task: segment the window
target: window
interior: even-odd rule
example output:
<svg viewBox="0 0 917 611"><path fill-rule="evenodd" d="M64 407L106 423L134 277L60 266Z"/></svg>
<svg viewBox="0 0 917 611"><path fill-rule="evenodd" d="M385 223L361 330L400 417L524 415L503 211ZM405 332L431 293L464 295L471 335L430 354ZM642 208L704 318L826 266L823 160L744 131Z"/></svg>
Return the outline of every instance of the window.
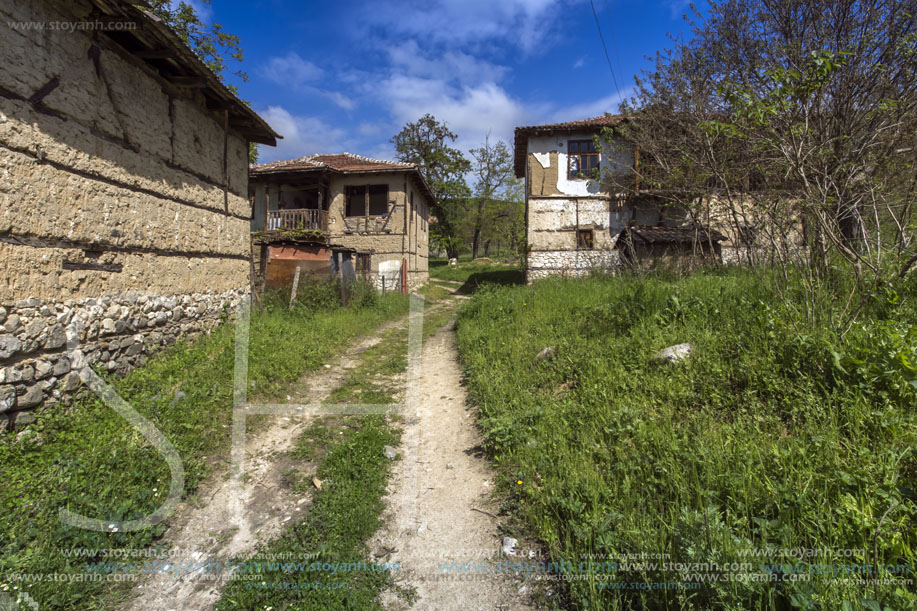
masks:
<svg viewBox="0 0 917 611"><path fill-rule="evenodd" d="M594 231L591 229L582 229L577 231L577 249L594 249Z"/></svg>
<svg viewBox="0 0 917 611"><path fill-rule="evenodd" d="M388 185L366 185L346 187L346 202L345 215L349 217L360 216L381 216L388 213Z"/></svg>
<svg viewBox="0 0 917 611"><path fill-rule="evenodd" d="M592 176L594 170L599 167L599 155L595 148L594 140L570 140L568 143L568 178L572 179L581 178L587 178Z"/></svg>

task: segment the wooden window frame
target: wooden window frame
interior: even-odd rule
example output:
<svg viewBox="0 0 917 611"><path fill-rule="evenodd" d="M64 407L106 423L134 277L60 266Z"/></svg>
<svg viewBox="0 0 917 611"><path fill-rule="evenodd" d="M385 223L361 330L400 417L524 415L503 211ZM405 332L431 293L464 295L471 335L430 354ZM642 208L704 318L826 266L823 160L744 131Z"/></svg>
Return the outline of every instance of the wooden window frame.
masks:
<svg viewBox="0 0 917 611"><path fill-rule="evenodd" d="M590 228L586 229L577 229L576 232L577 250L594 250L595 246L595 234L594 229Z"/></svg>
<svg viewBox="0 0 917 611"><path fill-rule="evenodd" d="M567 153L568 169L567 176L570 180L591 178L591 171L600 167L600 156L599 152L595 150L595 144L593 140L589 139L578 139L576 140L568 140L567 145ZM586 159L593 159L592 167L585 171L580 169L574 170L574 160L576 160L577 169L585 167L583 161ZM589 151L584 152L579 150L581 144L588 144ZM574 147L578 150L573 151Z"/></svg>
<svg viewBox="0 0 917 611"><path fill-rule="evenodd" d="M348 218L371 217L375 218L380 217L390 212L388 207L389 197L389 184L381 184L349 185L345 187L344 218ZM374 188L381 190L384 188L385 192L383 200L385 211L374 215L370 213L370 190ZM349 214L356 210L350 210L349 207L351 196L356 194L358 191L362 192L363 198L363 205L361 214Z"/></svg>

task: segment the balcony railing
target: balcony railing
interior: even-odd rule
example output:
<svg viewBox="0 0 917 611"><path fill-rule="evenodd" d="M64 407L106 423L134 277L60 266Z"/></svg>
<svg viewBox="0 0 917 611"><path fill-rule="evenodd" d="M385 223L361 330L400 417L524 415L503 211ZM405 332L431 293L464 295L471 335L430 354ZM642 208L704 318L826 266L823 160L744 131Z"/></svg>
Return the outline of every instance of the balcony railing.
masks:
<svg viewBox="0 0 917 611"><path fill-rule="evenodd" d="M275 210L267 212L267 230L293 230L297 229L316 230L326 231L327 225L327 216L325 211L316 209L291 209L287 210Z"/></svg>

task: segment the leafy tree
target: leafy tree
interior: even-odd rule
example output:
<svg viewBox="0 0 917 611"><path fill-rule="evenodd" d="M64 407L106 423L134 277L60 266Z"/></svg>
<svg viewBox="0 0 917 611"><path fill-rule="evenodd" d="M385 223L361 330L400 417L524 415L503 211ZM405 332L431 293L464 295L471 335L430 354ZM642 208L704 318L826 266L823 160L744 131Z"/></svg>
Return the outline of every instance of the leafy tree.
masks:
<svg viewBox="0 0 917 611"><path fill-rule="evenodd" d="M220 24L207 25L203 23L191 4L182 0L176 4L170 0L150 0L151 9L158 16L176 33L221 80L225 81L228 59L242 63L244 56L239 37L225 32ZM231 73L247 82L247 75L241 70L236 70ZM211 0L201 0L208 5Z"/></svg>
<svg viewBox="0 0 917 611"><path fill-rule="evenodd" d="M450 257L457 257L461 239L459 233L463 208L470 192L463 175L472 167L461 151L449 145L458 137L445 124L438 121L430 114L426 114L415 122L407 124L391 141L395 146L397 159L403 162L417 164L437 200L435 211L437 223L431 226L431 238L435 244L445 249Z"/></svg>
<svg viewBox="0 0 917 611"><path fill-rule="evenodd" d="M473 158L472 173L475 178L474 197L466 199L465 222L472 245L472 256L477 259L482 241L488 245L494 239L504 239L513 249L518 242L520 229L525 224L521 213L522 209L520 183L514 175L512 154L504 141L498 141L492 145L488 136L481 147L469 150Z"/></svg>
<svg viewBox="0 0 917 611"><path fill-rule="evenodd" d="M232 91L238 95L238 91L235 86L226 82L229 61L242 62L244 58L240 37L225 32L222 25L215 23L209 26L202 21L191 4L182 0L176 4L171 0L149 0L151 10L167 24L220 80ZM257 145L249 142L249 163L256 163L258 156ZM243 70L237 69L229 73L246 82L249 78ZM211 0L201 0L208 5Z"/></svg>
<svg viewBox="0 0 917 611"><path fill-rule="evenodd" d="M713 0L706 15L694 12L692 39L658 55L655 69L637 81L636 95L623 109L635 118L618 131L640 147L639 184L692 211L696 218L731 221L737 241L764 247L747 251L750 261L764 252L785 270L801 270L807 291L807 314L818 317L826 312L816 304L833 303L829 314L839 333L848 327L870 292L896 277L904 276L917 262L913 208L916 180L913 160L917 142L917 5L911 0ZM837 299L839 287L846 286L842 299ZM854 282L845 284L848 271Z"/></svg>

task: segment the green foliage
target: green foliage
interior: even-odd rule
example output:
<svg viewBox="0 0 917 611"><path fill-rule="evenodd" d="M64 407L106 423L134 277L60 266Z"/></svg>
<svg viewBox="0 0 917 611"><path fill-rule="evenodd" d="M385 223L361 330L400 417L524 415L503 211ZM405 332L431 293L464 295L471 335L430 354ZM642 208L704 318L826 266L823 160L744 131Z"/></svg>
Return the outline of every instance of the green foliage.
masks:
<svg viewBox="0 0 917 611"><path fill-rule="evenodd" d="M310 459L316 455L315 444L323 447L325 456L315 476L323 482L322 490L315 492L306 518L262 550L278 557L305 559L287 563L273 569L266 565L249 573L261 577L253 581L241 580L230 582L215 609L221 610L286 608L307 610L342 609L381 609L377 596L384 587L391 584L393 573L385 563L374 565L365 549L365 543L382 524L380 517L390 464L383 451L385 445L398 445L399 432L386 423L384 416L350 416L340 422L318 423L304 434L295 455Z"/></svg>
<svg viewBox="0 0 917 611"><path fill-rule="evenodd" d="M505 142L499 141L492 145L488 136L481 147L469 150L473 158L472 171L475 178L474 196L465 201L463 220L466 227L465 232L472 245L472 257L477 258L481 245L501 240L513 250L524 241L524 211L522 182L515 178L512 154Z"/></svg>
<svg viewBox="0 0 917 611"><path fill-rule="evenodd" d="M473 288L486 283L505 284L519 284L523 282L523 273L519 266L514 264L489 263L483 262L460 262L453 266L448 265L448 261L438 260L431 260L429 266L429 274L431 279L437 279L467 283Z"/></svg>
<svg viewBox="0 0 917 611"><path fill-rule="evenodd" d="M161 455L118 415L90 393L84 392L69 409L59 406L44 410L21 441L15 434L0 435L0 456L4 480L0 493L0 580L0 586L16 585L28 592L43 609L80 609L109 608L102 583L89 581L8 583L4 576L16 573L41 575L86 573L85 563L105 558L68 556L60 551L75 548L139 548L154 545L164 530L164 525L138 532L99 533L61 525L57 513L64 507L84 515L115 521L142 517L160 505L168 492L169 470ZM186 495L191 494L208 471L209 458L228 449L232 406L235 326L229 321L196 340L174 345L123 378L110 380L121 396L165 434L180 453L186 474ZM351 338L407 311L407 298L397 295L380 296L369 306L334 307L326 286L305 287L294 309L287 308L289 295L266 298L266 313L252 312L249 352L249 395L269 400L284 394L287 387L305 372L317 368Z"/></svg>
<svg viewBox="0 0 917 611"><path fill-rule="evenodd" d="M876 608L912 609L917 602L914 585L860 585L844 581L874 575L819 575L824 566L914 565L917 555L917 425L915 375L917 306L907 288L877 294L862 311L860 324L839 342L830 327L813 328L775 296L772 279L737 270L702 274L678 280L660 275L541 281L529 287L484 287L460 312L456 335L487 451L500 469L502 488L520 528L543 543L552 561L570 561L577 573L589 572L578 563L626 554L669 554L665 562L711 566L684 573L645 565L603 570L620 590L596 580L565 581L560 607L590 609L851 609ZM653 353L684 341L694 346L689 360L675 365L654 362ZM848 557L784 557L779 549L857 549ZM706 581L688 573L724 576L750 574L764 581ZM698 583L697 589L638 589L643 583ZM811 572L807 581L791 579L792 571ZM547 346L555 347L552 357L535 358ZM914 579L910 570L904 575L881 574L877 577ZM735 570L721 568L728 563L750 563ZM779 550L769 557L754 550Z"/></svg>
<svg viewBox="0 0 917 611"><path fill-rule="evenodd" d="M297 241L298 240L319 242L327 244L328 240L327 236L322 230L309 228L300 223L297 227L274 230L264 230L252 233L253 239L257 240L264 239Z"/></svg>
<svg viewBox="0 0 917 611"><path fill-rule="evenodd" d="M208 26L201 20L191 3L183 0L176 3L170 0L149 0L151 11L162 19L221 80L226 80L227 59L242 63L244 54L239 37L225 32L220 24L215 23ZM236 70L233 74L246 81L248 76L240 70ZM208 5L211 0L203 0Z"/></svg>
<svg viewBox="0 0 917 611"><path fill-rule="evenodd" d="M459 150L449 146L458 136L443 123L439 123L431 114L426 114L415 122L407 124L391 141L395 146L397 159L403 162L416 164L434 194L437 223L431 223L431 238L435 245L445 249L453 256L460 242L458 233L461 216L461 207L470 192L463 176L471 169L470 163Z"/></svg>

